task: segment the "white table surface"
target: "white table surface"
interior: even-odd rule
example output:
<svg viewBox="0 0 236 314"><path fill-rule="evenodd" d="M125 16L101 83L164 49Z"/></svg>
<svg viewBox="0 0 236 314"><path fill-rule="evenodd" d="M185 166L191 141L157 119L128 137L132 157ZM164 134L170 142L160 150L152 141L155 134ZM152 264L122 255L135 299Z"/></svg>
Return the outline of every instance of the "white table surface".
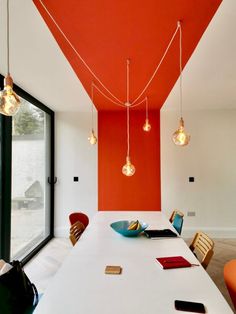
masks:
<svg viewBox="0 0 236 314"><path fill-rule="evenodd" d="M172 227L165 216L160 212L123 212L98 212L81 237L53 279L36 308L34 314L128 314L132 313L139 314L152 314L187 313L180 311L175 311L174 304L174 299L186 300L204 303L208 314L224 314L233 313L228 304L205 270L201 267L195 267L164 270L155 261L155 257L182 255L192 263L199 263L195 257L181 238L174 238L153 240L147 238L143 235L135 238L124 237L113 231L110 226L111 222L124 219L133 220L139 219L149 224L149 229L155 228L160 229ZM121 265L123 270L121 275L106 275L104 271L106 265Z"/></svg>

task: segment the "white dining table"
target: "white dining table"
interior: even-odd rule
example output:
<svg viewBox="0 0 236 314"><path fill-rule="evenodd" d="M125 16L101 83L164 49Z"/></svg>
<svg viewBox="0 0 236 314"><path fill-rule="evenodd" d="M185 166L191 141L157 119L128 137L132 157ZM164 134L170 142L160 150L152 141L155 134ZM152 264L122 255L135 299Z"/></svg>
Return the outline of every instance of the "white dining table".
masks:
<svg viewBox="0 0 236 314"><path fill-rule="evenodd" d="M230 307L216 286L202 266L194 266L187 268L182 268L163 270L156 261L156 257L176 256L181 255L193 264L200 264L181 237L171 238L150 239L142 234L134 238L125 237L115 232L110 226L112 222L120 220L139 220L149 224L148 229L156 229L173 228L164 214L158 211L154 212L142 211L135 212L125 211L100 211L95 216L78 241L48 287L35 310L35 314L149 314L187 313L175 310L174 303L175 299L203 303L208 314L224 314L233 313ZM122 273L118 275L109 275L104 273L106 265L122 266Z"/></svg>

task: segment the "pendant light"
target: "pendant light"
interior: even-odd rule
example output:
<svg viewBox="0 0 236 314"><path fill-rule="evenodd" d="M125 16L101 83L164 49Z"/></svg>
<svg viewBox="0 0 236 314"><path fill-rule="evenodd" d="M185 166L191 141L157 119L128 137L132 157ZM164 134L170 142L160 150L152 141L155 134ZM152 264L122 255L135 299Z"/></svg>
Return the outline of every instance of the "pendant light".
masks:
<svg viewBox="0 0 236 314"><path fill-rule="evenodd" d="M122 168L122 173L127 176L130 176L134 175L135 171L135 169L134 165L132 165L130 158L130 151L129 134L129 108L130 110L128 103L127 104L127 148L126 163Z"/></svg>
<svg viewBox="0 0 236 314"><path fill-rule="evenodd" d="M179 127L173 134L172 139L175 145L180 146L187 146L190 140L190 135L189 135L185 132L184 125L184 121L182 115L182 32L181 25L180 21L178 21L178 25L180 37L179 47L180 51L179 56L180 57L179 62L180 74L179 78L180 96L180 116Z"/></svg>
<svg viewBox="0 0 236 314"><path fill-rule="evenodd" d="M148 99L146 96L145 100L146 104L146 117L145 122L143 126L143 130L146 132L150 132L151 128L151 126L149 122L148 115Z"/></svg>
<svg viewBox="0 0 236 314"><path fill-rule="evenodd" d="M10 60L9 53L10 55L9 48L9 0L7 0L7 74L4 80L4 87L3 91L0 92L0 113L1 113L7 116L12 116L16 114L20 107L20 99L17 95L13 90L13 80L10 74Z"/></svg>
<svg viewBox="0 0 236 314"><path fill-rule="evenodd" d="M94 124L93 113L94 107L93 109L94 103L94 88L93 90L94 86L92 82L91 89L91 97L92 101L91 108L91 118L92 116L91 123L91 132L89 137L88 138L89 141L91 145L95 145L97 142L97 136L96 138L93 126Z"/></svg>
<svg viewBox="0 0 236 314"><path fill-rule="evenodd" d="M127 76L126 74L127 80L127 94L126 101L125 106L126 104L127 120L127 148L126 163L122 168L122 173L126 176L130 176L134 175L135 171L135 169L134 165L132 165L130 158L130 142L129 121L129 112L131 104L130 105L129 94L129 67L130 61L128 58L127 63Z"/></svg>

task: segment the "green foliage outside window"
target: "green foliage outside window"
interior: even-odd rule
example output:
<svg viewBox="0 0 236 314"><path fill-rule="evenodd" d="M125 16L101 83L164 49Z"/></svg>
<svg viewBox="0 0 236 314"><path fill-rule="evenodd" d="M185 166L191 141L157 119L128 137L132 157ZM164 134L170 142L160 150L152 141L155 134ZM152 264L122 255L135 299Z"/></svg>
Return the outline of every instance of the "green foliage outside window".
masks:
<svg viewBox="0 0 236 314"><path fill-rule="evenodd" d="M13 135L24 135L43 134L44 132L44 112L36 107L35 106L31 106L28 102L23 99L21 99L22 104L17 114L14 116L13 121Z"/></svg>

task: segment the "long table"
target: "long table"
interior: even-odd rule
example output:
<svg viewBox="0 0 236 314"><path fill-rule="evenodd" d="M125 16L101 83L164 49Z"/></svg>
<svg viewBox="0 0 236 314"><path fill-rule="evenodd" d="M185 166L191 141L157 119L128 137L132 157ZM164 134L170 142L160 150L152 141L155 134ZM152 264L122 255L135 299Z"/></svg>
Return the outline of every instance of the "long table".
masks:
<svg viewBox="0 0 236 314"><path fill-rule="evenodd" d="M155 260L156 257L173 256L182 255L192 263L199 263L182 238L174 238L153 240L141 235L135 238L124 237L113 231L109 224L118 220L140 220L149 224L149 229L154 229L172 228L167 218L160 212L98 212L81 237L53 279L35 310L35 314L128 314L132 313L139 314L154 314L187 313L174 310L174 299L186 300L204 303L208 314L224 314L233 313L228 304L205 270L200 266L193 266L189 268L182 268L165 270L161 268ZM104 271L106 265L120 265L122 269L122 275L106 275Z"/></svg>

